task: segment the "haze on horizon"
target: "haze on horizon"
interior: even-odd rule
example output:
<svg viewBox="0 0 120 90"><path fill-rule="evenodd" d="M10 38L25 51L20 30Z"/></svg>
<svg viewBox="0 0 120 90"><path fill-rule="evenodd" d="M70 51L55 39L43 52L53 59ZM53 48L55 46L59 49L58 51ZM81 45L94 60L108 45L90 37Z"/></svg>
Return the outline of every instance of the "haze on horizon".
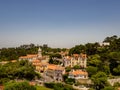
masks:
<svg viewBox="0 0 120 90"><path fill-rule="evenodd" d="M104 37L115 35L120 36L120 0L1 0L0 3L0 48L5 47L12 47L21 45L25 44L29 44L32 43L41 45L46 44L51 47L65 47L67 48L72 47L79 44L84 44L90 42L101 42L106 38Z"/></svg>

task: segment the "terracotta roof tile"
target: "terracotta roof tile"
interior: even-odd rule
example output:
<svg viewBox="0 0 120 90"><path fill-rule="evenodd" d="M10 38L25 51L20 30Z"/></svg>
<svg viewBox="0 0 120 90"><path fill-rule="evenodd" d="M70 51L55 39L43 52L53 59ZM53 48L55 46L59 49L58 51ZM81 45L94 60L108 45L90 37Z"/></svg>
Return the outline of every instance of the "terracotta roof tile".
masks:
<svg viewBox="0 0 120 90"><path fill-rule="evenodd" d="M78 57L80 55L78 54L73 54L74 57Z"/></svg>
<svg viewBox="0 0 120 90"><path fill-rule="evenodd" d="M29 54L26 56L22 56L19 58L26 58L24 59L28 58L32 58L37 57L37 54Z"/></svg>
<svg viewBox="0 0 120 90"><path fill-rule="evenodd" d="M33 60L32 63L40 63L40 60Z"/></svg>
<svg viewBox="0 0 120 90"><path fill-rule="evenodd" d="M51 64L49 64L48 67L48 69L55 70L64 70L65 68L57 65Z"/></svg>
<svg viewBox="0 0 120 90"><path fill-rule="evenodd" d="M56 69L56 65L52 64L49 64L48 66L48 70L49 69L55 70Z"/></svg>
<svg viewBox="0 0 120 90"><path fill-rule="evenodd" d="M69 72L74 75L87 75L89 74L85 71L80 70L76 70L72 72Z"/></svg>

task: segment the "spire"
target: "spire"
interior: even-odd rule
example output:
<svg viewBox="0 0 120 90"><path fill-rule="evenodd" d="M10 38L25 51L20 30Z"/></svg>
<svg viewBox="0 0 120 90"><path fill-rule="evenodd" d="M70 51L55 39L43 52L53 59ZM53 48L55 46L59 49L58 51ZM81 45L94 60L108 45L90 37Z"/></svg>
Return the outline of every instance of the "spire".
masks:
<svg viewBox="0 0 120 90"><path fill-rule="evenodd" d="M40 47L39 46L38 53L38 58L41 58L42 56L42 51Z"/></svg>
<svg viewBox="0 0 120 90"><path fill-rule="evenodd" d="M41 52L42 51L40 47L39 46L38 52Z"/></svg>

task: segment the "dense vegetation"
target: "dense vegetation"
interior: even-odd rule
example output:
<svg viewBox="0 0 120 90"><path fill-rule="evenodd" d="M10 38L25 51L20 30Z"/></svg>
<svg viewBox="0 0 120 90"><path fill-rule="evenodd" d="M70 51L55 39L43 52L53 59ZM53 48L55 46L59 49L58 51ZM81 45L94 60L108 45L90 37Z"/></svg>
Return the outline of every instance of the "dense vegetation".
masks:
<svg viewBox="0 0 120 90"><path fill-rule="evenodd" d="M12 48L4 48L0 49L0 61L3 61L16 60L21 56L24 56L28 54L37 54L38 52L38 48L41 47L42 51L42 54L45 55L50 55L54 57L54 55L58 57L62 57L58 54L54 54L56 53L60 53L59 52L67 50L64 48L63 49L57 48L51 48L47 46L43 45L43 46L37 46L33 44L28 44L30 45L21 45L20 47Z"/></svg>
<svg viewBox="0 0 120 90"><path fill-rule="evenodd" d="M31 44L29 45L21 45L20 47L12 48L4 48L0 49L0 61L7 61L12 60L16 60L21 56L25 56L27 54L33 54L37 53L38 47L38 46L33 45L35 44Z"/></svg>
<svg viewBox="0 0 120 90"><path fill-rule="evenodd" d="M49 88L51 88L55 90L76 90L72 88L72 86L66 84L58 83L45 83L45 86Z"/></svg>
<svg viewBox="0 0 120 90"><path fill-rule="evenodd" d="M28 82L8 82L5 86L4 90L36 90L36 87L35 86L31 86Z"/></svg>
<svg viewBox="0 0 120 90"><path fill-rule="evenodd" d="M115 75L120 75L120 38L118 38L118 37L114 35L115 36L110 37L106 37L104 41L102 42L106 42L110 43L110 45L102 46L100 46L100 44L96 42L97 43L88 43L84 45L78 45L72 48L71 48L69 53L70 55L75 53L79 54L82 53L86 53L88 56L88 66L87 70L88 70L90 76L94 74L99 71L103 71L104 72L108 75L110 74Z"/></svg>
<svg viewBox="0 0 120 90"><path fill-rule="evenodd" d="M54 90L43 86L36 86L37 90Z"/></svg>
<svg viewBox="0 0 120 90"><path fill-rule="evenodd" d="M107 89L106 88L110 88L109 83L108 85L107 79L112 77L113 76L120 76L120 37L118 37L114 35L115 36L110 37L106 37L104 41L102 42L106 42L111 44L109 45L104 45L100 46L100 44L96 42L97 43L88 43L84 45L78 45L70 49L69 55L76 53L78 54L81 53L86 53L88 56L87 64L87 68L86 68L89 74L89 76L92 80L94 83L94 89L99 90L103 89L104 87L105 89L103 90L109 90ZM113 89L108 89L111 90Z"/></svg>
<svg viewBox="0 0 120 90"><path fill-rule="evenodd" d="M39 79L40 75L36 73L34 68L30 62L26 61L19 61L17 62L11 63L11 62L4 65L0 65L0 84L3 84L11 80L16 80L14 79L19 80L19 79L22 80L20 79L32 80L36 77L38 77Z"/></svg>
<svg viewBox="0 0 120 90"><path fill-rule="evenodd" d="M49 63L52 64L60 65L62 62L58 60L62 59L62 56L60 54L56 53L55 54L51 54L50 56Z"/></svg>

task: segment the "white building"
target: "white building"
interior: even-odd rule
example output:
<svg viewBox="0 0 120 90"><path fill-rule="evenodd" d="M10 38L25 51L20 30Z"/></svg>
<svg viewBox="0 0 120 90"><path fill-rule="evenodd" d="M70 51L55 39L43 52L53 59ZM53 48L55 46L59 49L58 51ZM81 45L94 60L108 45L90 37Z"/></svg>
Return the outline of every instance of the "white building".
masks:
<svg viewBox="0 0 120 90"><path fill-rule="evenodd" d="M83 68L86 68L87 64L87 58L86 54L73 54L71 57L69 56L64 57L63 62L64 67L68 67L68 66L72 67L76 65L77 65Z"/></svg>
<svg viewBox="0 0 120 90"><path fill-rule="evenodd" d="M28 54L25 56L21 56L20 55L19 60L27 60L31 62L31 61L35 60L42 59L42 51L39 47L38 52L38 54Z"/></svg>
<svg viewBox="0 0 120 90"><path fill-rule="evenodd" d="M100 44L100 46L109 46L111 44L108 42L103 42L98 44Z"/></svg>
<svg viewBox="0 0 120 90"><path fill-rule="evenodd" d="M88 79L88 73L86 71L80 70L73 70L69 72L69 74L68 78L79 79Z"/></svg>
<svg viewBox="0 0 120 90"><path fill-rule="evenodd" d="M65 74L65 68L58 65L50 64L49 63L46 71L45 70L45 75L50 77L55 81L63 81L63 74Z"/></svg>

